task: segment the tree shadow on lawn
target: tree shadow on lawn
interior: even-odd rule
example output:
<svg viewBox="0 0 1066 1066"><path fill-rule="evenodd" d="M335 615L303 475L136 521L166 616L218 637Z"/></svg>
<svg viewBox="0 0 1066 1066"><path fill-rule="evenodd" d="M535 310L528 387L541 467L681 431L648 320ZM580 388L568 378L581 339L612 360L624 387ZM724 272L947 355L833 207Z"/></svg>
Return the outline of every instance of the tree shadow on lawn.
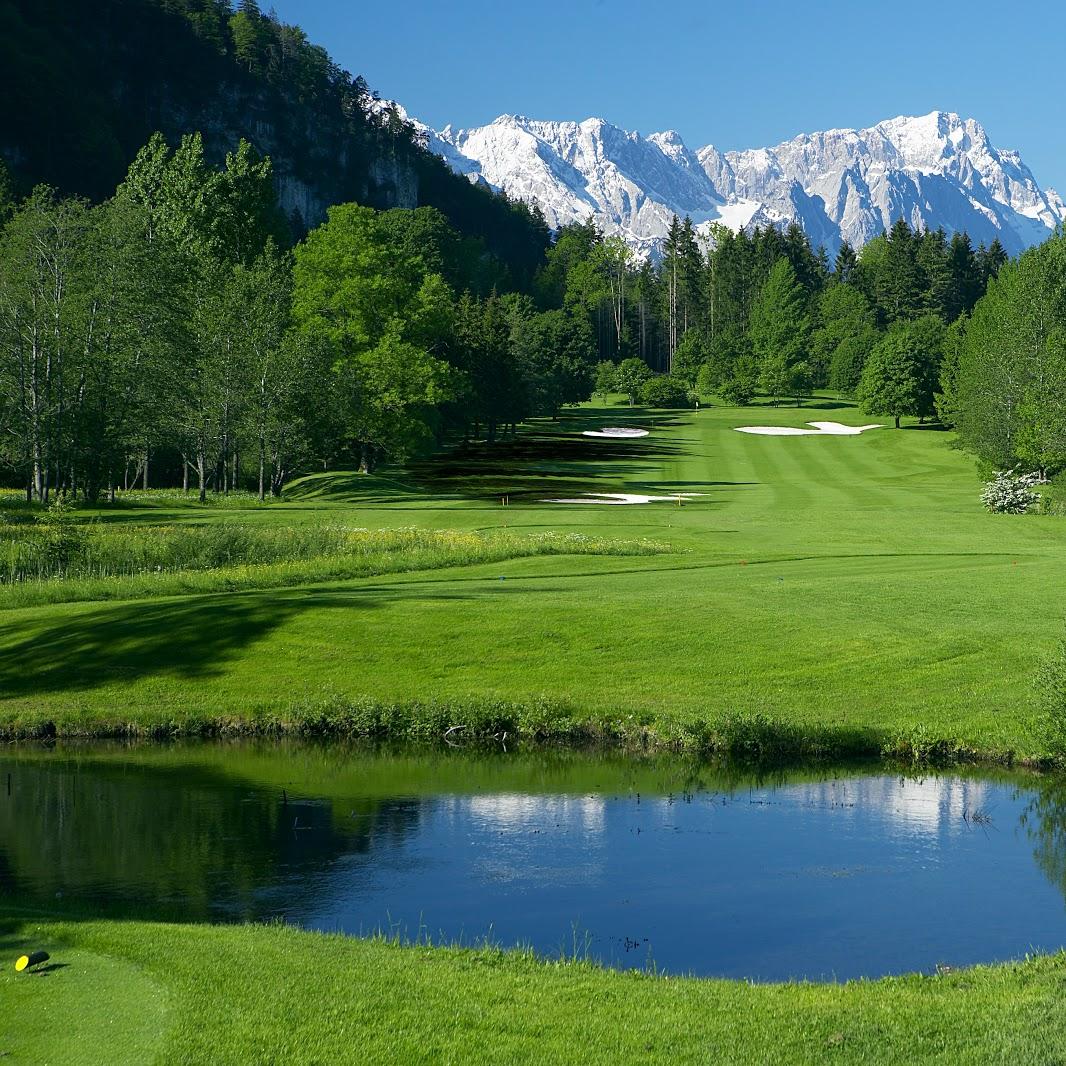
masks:
<svg viewBox="0 0 1066 1066"><path fill-rule="evenodd" d="M798 405L794 398L785 397L776 399L769 397L759 397L743 407L729 407L729 405L720 405L726 409L741 411L747 409L808 410L829 410L858 409L857 401L839 397L824 397L815 395L810 397L804 397Z"/></svg>
<svg viewBox="0 0 1066 1066"><path fill-rule="evenodd" d="M219 676L242 649L259 641L303 611L324 608L364 611L376 609L397 600L426 595L407 588L380 585L370 589L346 587L201 596L177 602L139 602L102 606L77 614L26 621L0 628L0 699L23 697L45 692L86 689L161 675L192 681ZM469 599L470 594L437 594L434 599Z"/></svg>
<svg viewBox="0 0 1066 1066"><path fill-rule="evenodd" d="M685 455L684 442L676 441L593 439L562 433L553 435L526 436L492 445L470 445L458 448L435 459L413 464L409 474L427 494L476 499L503 496L554 496L613 489L630 479L646 477L663 462Z"/></svg>

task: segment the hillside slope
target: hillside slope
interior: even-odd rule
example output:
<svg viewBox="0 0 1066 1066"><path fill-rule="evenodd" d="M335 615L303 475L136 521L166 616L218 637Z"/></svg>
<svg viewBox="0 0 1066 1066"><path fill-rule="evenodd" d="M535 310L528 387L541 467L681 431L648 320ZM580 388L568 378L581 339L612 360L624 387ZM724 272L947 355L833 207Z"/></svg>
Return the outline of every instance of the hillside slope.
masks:
<svg viewBox="0 0 1066 1066"><path fill-rule="evenodd" d="M406 125L378 106L366 83L339 68L298 29L265 16L234 15L225 0L0 0L0 152L25 187L40 182L99 201L111 194L137 151L157 129L174 142L186 132L202 131L209 157L218 161L243 136L274 161L280 202L297 234L323 220L329 205L355 200L378 208L436 206L464 233L482 237L520 279L533 271L546 237L543 226L527 209L465 181L419 144Z"/></svg>

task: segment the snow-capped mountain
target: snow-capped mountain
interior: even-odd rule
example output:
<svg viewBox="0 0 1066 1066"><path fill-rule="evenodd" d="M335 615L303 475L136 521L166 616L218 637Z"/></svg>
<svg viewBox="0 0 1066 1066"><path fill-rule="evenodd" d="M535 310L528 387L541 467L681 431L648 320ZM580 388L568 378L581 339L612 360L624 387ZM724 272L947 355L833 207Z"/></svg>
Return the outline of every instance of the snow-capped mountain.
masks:
<svg viewBox="0 0 1066 1066"><path fill-rule="evenodd" d="M863 130L835 130L803 135L772 148L721 152L712 145L693 151L672 131L642 136L594 118L579 123L538 121L518 116L503 116L483 128L433 130L416 123L428 146L460 173L540 206L552 228L592 217L605 231L620 234L642 253L656 253L673 215L690 216L703 232L715 221L733 229L797 220L815 244L824 244L832 255L844 238L857 248L902 216L914 227L967 231L975 244L998 238L1010 254L1042 241L1066 216L1066 206L1054 190L1042 190L1017 152L994 148L980 124L952 113L934 112L926 116L894 118Z"/></svg>

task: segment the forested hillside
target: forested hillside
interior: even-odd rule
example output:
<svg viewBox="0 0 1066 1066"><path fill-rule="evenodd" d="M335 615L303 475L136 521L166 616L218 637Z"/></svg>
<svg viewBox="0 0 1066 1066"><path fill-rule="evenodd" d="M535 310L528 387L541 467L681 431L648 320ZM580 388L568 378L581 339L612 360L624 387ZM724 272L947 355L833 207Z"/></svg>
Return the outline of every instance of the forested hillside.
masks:
<svg viewBox="0 0 1066 1066"><path fill-rule="evenodd" d="M26 191L37 182L99 201L111 195L139 148L158 130L175 144L184 133L201 132L208 160L218 164L242 137L272 159L280 204L296 238L321 221L332 204L355 201L377 208L436 206L465 234L483 238L519 284L529 280L547 240L546 230L537 213L469 184L416 143L409 128L378 107L367 83L340 68L300 30L261 12L256 0L242 0L235 12L227 0L0 0L0 151Z"/></svg>

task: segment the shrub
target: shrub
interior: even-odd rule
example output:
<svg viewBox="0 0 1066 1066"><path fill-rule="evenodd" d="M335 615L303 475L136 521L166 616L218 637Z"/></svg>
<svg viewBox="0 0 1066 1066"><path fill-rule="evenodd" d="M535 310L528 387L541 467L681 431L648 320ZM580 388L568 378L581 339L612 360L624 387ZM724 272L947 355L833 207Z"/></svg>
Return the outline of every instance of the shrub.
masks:
<svg viewBox="0 0 1066 1066"><path fill-rule="evenodd" d="M1043 727L1044 740L1049 752L1059 757L1066 756L1066 639L1064 639L1055 654L1044 663L1037 675L1036 683L1044 710Z"/></svg>
<svg viewBox="0 0 1066 1066"><path fill-rule="evenodd" d="M734 376L719 387L718 394L725 404L731 406L745 406L753 400L756 392L754 382L745 376Z"/></svg>
<svg viewBox="0 0 1066 1066"><path fill-rule="evenodd" d="M993 513L1010 514L1024 514L1039 502L1040 496L1033 488L1040 480L1039 473L1018 474L1015 469L1008 471L996 471L991 481L987 482L982 493L982 501L987 509Z"/></svg>
<svg viewBox="0 0 1066 1066"><path fill-rule="evenodd" d="M663 408L683 407L687 405L688 387L685 382L666 375L661 375L651 378L644 383L640 390L641 402L648 406Z"/></svg>
<svg viewBox="0 0 1066 1066"><path fill-rule="evenodd" d="M918 766L922 765L943 766L971 759L975 753L954 739L933 734L922 723L900 729L882 748L882 757Z"/></svg>
<svg viewBox="0 0 1066 1066"><path fill-rule="evenodd" d="M707 396L717 394L721 380L718 368L712 363L708 362L702 365L697 373L695 389L699 395Z"/></svg>
<svg viewBox="0 0 1066 1066"><path fill-rule="evenodd" d="M87 536L87 529L79 523L71 506L63 497L56 497L53 503L35 520L39 533L40 566L61 575L67 571L84 546Z"/></svg>

